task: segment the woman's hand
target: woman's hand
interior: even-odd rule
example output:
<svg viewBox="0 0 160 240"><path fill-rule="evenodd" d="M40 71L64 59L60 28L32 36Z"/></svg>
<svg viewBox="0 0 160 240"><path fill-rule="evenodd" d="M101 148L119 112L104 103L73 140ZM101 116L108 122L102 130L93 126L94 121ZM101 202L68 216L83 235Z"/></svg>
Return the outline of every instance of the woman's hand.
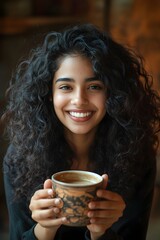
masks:
<svg viewBox="0 0 160 240"><path fill-rule="evenodd" d="M44 183L44 189L41 189L35 192L31 199L31 201L29 207L32 213L32 219L38 223L35 228L35 234L38 239L54 239L57 230L60 226L62 224L66 222L66 218L57 218L57 214L59 214L62 206L63 205L62 200L58 198L54 198L54 192L52 189L52 181L48 179Z"/></svg>
<svg viewBox="0 0 160 240"><path fill-rule="evenodd" d="M89 203L89 209L88 216L90 219L90 223L87 227L89 230L91 235L91 239L93 240L97 240L100 236L104 234L106 230L112 226L112 224L116 222L123 214L125 207L126 206L124 201L120 195L116 193L109 191L105 190L108 181L108 177L107 175L103 175L104 183L103 189L99 189L97 192L97 196L103 200L92 202Z"/></svg>

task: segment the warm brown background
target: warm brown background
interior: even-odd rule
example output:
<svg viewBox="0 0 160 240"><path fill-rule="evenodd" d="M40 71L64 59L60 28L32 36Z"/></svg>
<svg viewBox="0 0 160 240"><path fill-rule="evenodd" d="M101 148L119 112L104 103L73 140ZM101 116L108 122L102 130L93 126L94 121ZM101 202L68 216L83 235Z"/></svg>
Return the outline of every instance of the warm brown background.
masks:
<svg viewBox="0 0 160 240"><path fill-rule="evenodd" d="M146 68L154 79L154 88L160 92L160 0L44 0L1 0L0 7L0 117L5 107L5 92L8 86L10 78L19 60L25 57L30 49L38 44L43 38L46 33L51 30L58 30L72 23L87 22L93 23L105 30L109 31L114 38L121 43L131 46L144 57ZM5 202L2 172L2 162L7 146L7 141L2 135L4 127L2 121L0 124L0 185L0 239L8 240L8 217ZM155 196L147 240L160 240L160 173L159 160L158 165L157 179L155 186ZM160 153L158 153L157 160L160 158Z"/></svg>

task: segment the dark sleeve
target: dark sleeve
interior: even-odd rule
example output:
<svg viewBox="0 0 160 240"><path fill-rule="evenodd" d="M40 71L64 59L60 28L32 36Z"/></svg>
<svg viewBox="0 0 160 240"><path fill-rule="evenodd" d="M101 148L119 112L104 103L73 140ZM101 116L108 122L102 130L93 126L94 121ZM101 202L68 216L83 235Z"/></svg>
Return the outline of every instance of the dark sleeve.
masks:
<svg viewBox="0 0 160 240"><path fill-rule="evenodd" d="M21 239L30 240L36 240L35 236L34 235L34 227L36 223L32 220L29 211L27 204L26 199L22 199L18 201L14 199L14 190L12 187L11 182L9 177L8 168L4 161L3 165L4 177L4 184L6 197L6 201L8 210L9 218L9 235L10 235L9 239L12 240L23 240Z"/></svg>
<svg viewBox="0 0 160 240"><path fill-rule="evenodd" d="M133 240L146 240L148 226L150 215L152 204L154 189L155 180L156 172L156 161L153 159L152 163L150 167L144 175L142 175L143 177L140 185L137 187L135 192L131 199L127 202L126 208L123 215L119 220L119 221L114 224L111 229L118 234L122 238L116 238L114 239Z"/></svg>

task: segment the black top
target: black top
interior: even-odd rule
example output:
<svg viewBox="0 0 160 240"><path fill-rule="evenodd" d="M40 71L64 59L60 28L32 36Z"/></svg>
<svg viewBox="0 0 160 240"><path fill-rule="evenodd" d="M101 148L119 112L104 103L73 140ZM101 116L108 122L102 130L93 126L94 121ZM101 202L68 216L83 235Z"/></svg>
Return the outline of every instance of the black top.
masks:
<svg viewBox="0 0 160 240"><path fill-rule="evenodd" d="M149 218L153 194L155 175L152 168L146 173L141 185L130 201L127 202L126 208L122 217L109 229L106 232L99 240L145 240L147 232ZM4 161L4 182L5 186L6 198L8 208L9 216L9 220L10 240L18 240L22 239L27 240L35 240L36 238L34 235L34 227L36 223L32 220L31 215L28 204L26 199L22 198L23 199L14 201L14 190L11 184L11 180L10 180L7 166ZM86 227L70 227L62 225L58 230L54 240L89 240L90 238L89 232Z"/></svg>

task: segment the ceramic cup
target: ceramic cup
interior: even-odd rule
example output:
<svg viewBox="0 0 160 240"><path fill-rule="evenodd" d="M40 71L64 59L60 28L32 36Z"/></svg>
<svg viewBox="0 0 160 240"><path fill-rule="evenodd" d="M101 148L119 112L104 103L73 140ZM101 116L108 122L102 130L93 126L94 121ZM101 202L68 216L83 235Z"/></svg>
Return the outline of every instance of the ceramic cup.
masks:
<svg viewBox="0 0 160 240"><path fill-rule="evenodd" d="M68 221L66 225L73 226L85 226L90 223L89 222L89 218L87 217L88 207L88 203L92 200L96 200L96 193L97 189L101 188L103 180L103 178L99 175L95 173L86 171L74 170L67 170L69 171L64 171L56 173L52 176L53 189L55 192L57 197L62 199L63 203L59 217L66 217Z"/></svg>

